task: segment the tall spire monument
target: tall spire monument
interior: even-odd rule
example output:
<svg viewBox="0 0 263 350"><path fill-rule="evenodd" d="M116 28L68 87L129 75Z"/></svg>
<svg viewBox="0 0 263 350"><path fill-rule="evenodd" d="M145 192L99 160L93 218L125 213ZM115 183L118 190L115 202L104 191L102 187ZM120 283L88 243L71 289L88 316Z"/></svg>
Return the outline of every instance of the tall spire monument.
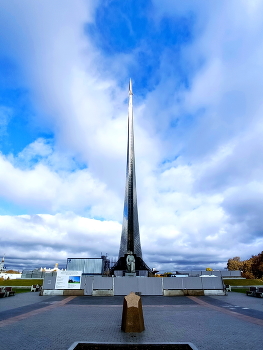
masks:
<svg viewBox="0 0 263 350"><path fill-rule="evenodd" d="M133 106L132 99L133 95L132 90L132 83L130 79L129 88L129 96L128 119L128 134L127 155L126 178L125 197L124 202L123 223L121 241L119 253L119 258L124 257L127 252L130 251L138 257L142 258L139 229L138 215L136 186L135 165L134 142L133 115Z"/></svg>
<svg viewBox="0 0 263 350"><path fill-rule="evenodd" d="M112 271L117 275L128 273L140 275L148 275L150 268L143 262L141 248L139 227L137 203L136 181L135 168L134 138L133 117L133 101L132 82L130 79L129 86L129 96L128 119L128 133L127 154L126 177L125 195L124 202L123 222L121 239L119 253L119 257L117 263L113 266Z"/></svg>

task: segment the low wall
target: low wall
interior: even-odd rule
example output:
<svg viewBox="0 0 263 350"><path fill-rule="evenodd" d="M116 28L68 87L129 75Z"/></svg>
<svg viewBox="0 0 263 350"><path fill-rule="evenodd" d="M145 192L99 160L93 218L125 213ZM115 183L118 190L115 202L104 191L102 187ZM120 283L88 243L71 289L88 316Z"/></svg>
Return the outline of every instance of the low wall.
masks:
<svg viewBox="0 0 263 350"><path fill-rule="evenodd" d="M224 290L204 290L204 295L208 296L210 295L214 296L212 295L226 295Z"/></svg>
<svg viewBox="0 0 263 350"><path fill-rule="evenodd" d="M190 290L184 289L186 290L163 290L163 295L166 296L203 296L205 295L204 290Z"/></svg>
<svg viewBox="0 0 263 350"><path fill-rule="evenodd" d="M222 290L218 289L220 290L163 290L163 295L166 296L198 296L221 295L225 295L225 294L224 290Z"/></svg>
<svg viewBox="0 0 263 350"><path fill-rule="evenodd" d="M103 290L93 290L92 296L114 296L114 294L113 290L107 290L101 289Z"/></svg>
<svg viewBox="0 0 263 350"><path fill-rule="evenodd" d="M32 286L13 286L15 285L11 286L3 285L5 286L0 286L1 287L5 287L3 288L8 287L10 287L14 289L29 289L30 291L31 287Z"/></svg>
<svg viewBox="0 0 263 350"><path fill-rule="evenodd" d="M84 290L43 290L42 293L42 295L55 295L72 296L83 296L84 294Z"/></svg>
<svg viewBox="0 0 263 350"><path fill-rule="evenodd" d="M64 295L64 290L43 290L42 293L42 295L53 295L51 296L56 295Z"/></svg>

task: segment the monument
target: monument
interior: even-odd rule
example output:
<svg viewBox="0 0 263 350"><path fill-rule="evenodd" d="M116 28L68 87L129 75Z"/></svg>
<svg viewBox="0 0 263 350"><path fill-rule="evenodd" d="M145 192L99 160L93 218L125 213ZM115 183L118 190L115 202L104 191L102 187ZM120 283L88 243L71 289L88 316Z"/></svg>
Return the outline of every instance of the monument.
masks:
<svg viewBox="0 0 263 350"><path fill-rule="evenodd" d="M134 275L148 275L151 270L145 263L142 258L142 253L140 239L139 225L137 203L136 181L135 168L134 138L133 119L133 100L132 83L130 79L129 88L128 124L127 160L126 171L126 182L124 203L123 220L122 232L119 253L118 262L111 268L111 273L119 276L127 274L130 276Z"/></svg>

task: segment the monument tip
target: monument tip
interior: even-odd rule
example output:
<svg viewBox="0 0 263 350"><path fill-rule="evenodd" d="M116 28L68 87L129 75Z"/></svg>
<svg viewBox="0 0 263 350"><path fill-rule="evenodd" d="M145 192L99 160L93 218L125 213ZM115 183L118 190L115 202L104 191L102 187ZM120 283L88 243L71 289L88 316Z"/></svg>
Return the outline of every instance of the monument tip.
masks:
<svg viewBox="0 0 263 350"><path fill-rule="evenodd" d="M129 85L129 94L132 94L132 81L130 78Z"/></svg>

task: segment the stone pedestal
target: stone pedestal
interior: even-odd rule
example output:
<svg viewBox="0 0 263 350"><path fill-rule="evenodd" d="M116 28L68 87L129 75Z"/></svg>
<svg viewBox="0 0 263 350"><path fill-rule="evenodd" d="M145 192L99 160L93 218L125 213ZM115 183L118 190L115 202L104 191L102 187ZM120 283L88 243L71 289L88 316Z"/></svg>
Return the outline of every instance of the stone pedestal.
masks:
<svg viewBox="0 0 263 350"><path fill-rule="evenodd" d="M133 292L130 293L130 294L124 297L123 306L122 321L122 325L121 327L122 331L127 332L135 332L139 333L145 330L144 323L143 312L142 308L141 297L137 295Z"/></svg>
<svg viewBox="0 0 263 350"><path fill-rule="evenodd" d="M125 272L125 276L132 277L136 277L136 273L134 272L135 273L131 272Z"/></svg>

